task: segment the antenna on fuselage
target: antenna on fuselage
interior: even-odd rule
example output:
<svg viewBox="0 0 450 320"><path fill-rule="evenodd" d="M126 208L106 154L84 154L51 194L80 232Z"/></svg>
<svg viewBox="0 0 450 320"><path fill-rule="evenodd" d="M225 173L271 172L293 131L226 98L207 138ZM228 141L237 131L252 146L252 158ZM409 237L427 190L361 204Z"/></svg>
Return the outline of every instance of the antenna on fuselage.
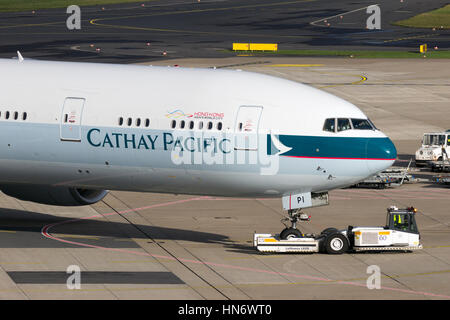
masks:
<svg viewBox="0 0 450 320"><path fill-rule="evenodd" d="M21 51L17 51L17 60L18 58L19 62L22 62L24 59L20 52Z"/></svg>

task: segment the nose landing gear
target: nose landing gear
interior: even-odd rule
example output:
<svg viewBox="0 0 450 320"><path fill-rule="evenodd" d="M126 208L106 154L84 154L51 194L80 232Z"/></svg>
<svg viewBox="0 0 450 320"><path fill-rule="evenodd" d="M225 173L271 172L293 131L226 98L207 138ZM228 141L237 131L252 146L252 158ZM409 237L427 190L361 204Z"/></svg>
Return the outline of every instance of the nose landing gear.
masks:
<svg viewBox="0 0 450 320"><path fill-rule="evenodd" d="M287 227L280 232L280 238L284 240L286 239L295 238L300 238L304 237L304 235L301 231L297 229L297 223L299 220L302 221L310 221L311 217L306 214L301 212L301 209L295 209L291 210L288 210L288 213L289 217L282 219L282 223ZM284 222L289 220L291 223L291 227L288 227Z"/></svg>

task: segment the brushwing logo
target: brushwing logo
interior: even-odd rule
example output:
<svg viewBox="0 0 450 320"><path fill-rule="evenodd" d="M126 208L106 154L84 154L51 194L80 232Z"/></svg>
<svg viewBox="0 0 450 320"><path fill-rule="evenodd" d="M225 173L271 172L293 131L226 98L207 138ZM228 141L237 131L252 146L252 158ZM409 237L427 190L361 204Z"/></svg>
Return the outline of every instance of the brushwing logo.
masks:
<svg viewBox="0 0 450 320"><path fill-rule="evenodd" d="M288 152L288 151L292 150L292 147L285 146L279 139L280 138L276 136L278 135L271 134L270 137L272 145L271 145L269 150L268 148L268 154L273 155L283 155L283 154Z"/></svg>

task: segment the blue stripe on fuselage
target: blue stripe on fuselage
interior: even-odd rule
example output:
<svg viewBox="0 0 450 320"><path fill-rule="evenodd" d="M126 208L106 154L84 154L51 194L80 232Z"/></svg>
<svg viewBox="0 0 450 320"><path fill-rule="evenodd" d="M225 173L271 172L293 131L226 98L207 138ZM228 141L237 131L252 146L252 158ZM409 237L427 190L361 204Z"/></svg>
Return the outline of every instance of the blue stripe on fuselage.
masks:
<svg viewBox="0 0 450 320"><path fill-rule="evenodd" d="M369 159L392 160L397 157L397 152L395 146L389 138L385 137L332 137L312 136L278 135L279 141L284 145L293 149L279 155L291 157L308 158L350 159ZM277 150L273 150L270 135L267 135L267 146L268 154L275 154Z"/></svg>

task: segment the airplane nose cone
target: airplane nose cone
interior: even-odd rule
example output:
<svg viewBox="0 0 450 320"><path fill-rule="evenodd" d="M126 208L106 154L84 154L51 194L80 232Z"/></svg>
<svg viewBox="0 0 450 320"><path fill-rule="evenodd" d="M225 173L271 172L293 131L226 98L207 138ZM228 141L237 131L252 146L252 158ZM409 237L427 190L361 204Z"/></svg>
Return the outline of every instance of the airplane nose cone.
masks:
<svg viewBox="0 0 450 320"><path fill-rule="evenodd" d="M397 151L394 144L390 139L386 137L387 138L371 138L368 140L366 152L367 158L367 165L370 173L374 174L380 171L382 171L390 167L394 162L397 156Z"/></svg>

